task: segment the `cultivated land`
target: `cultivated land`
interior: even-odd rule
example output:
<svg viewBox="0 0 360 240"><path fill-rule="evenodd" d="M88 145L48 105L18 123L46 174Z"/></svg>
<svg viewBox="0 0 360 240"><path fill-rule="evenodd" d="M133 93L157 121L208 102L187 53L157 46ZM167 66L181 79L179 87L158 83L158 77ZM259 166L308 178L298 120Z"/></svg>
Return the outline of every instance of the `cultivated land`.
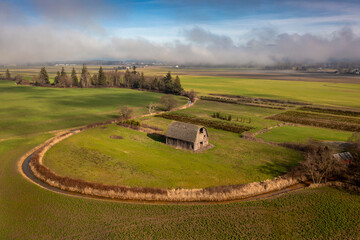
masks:
<svg viewBox="0 0 360 240"><path fill-rule="evenodd" d="M350 136L351 136L351 132L339 131L330 129L310 127L300 126L283 126L276 128L272 129L265 133L257 135L257 137L262 139L266 141L281 142L298 142L303 143L308 142L309 138L313 138L314 140L327 141L331 140L334 141L347 141Z"/></svg>
<svg viewBox="0 0 360 240"><path fill-rule="evenodd" d="M0 112L2 115L1 132L3 140L0 145L0 237L6 239L67 239L156 238L165 239L216 238L297 239L301 238L310 239L360 239L360 219L357 213L360 211L360 196L331 188L323 188L302 190L273 199L267 200L216 205L152 205L132 204L65 196L42 189L22 177L17 169L17 160L23 154L52 136L48 131L78 126L83 124L112 118L104 112L117 110L118 104L113 103L122 91L118 89L88 89L95 92L89 97L79 95L80 107L74 112L72 104L56 107L56 102L66 99L69 92L76 89L58 89L56 101L52 98L53 94L42 95L42 88L20 87L8 82L0 82L1 90L0 99L4 103ZM241 80L233 82L234 78L217 78L207 82L205 77L182 76L182 84L187 89L193 88L202 93L220 93L310 101L314 103L359 108L359 86L348 84L332 84L295 82L300 86L284 85L283 81L269 81L271 86L262 83L266 80ZM114 96L104 101L115 106L109 110L102 104L93 104L102 100L103 94L94 94L98 91L115 91ZM84 108L92 112L90 118L81 119L79 111ZM147 123L156 122L165 127L168 120L152 117ZM3 119L17 119L28 114L38 116L20 122ZM59 114L49 114L49 111L61 111L69 118L59 121ZM262 124L259 117L257 129L273 120L265 120ZM212 83L223 79L223 83L211 88ZM158 94L146 93L158 99ZM7 106L17 107L12 112ZM125 90L135 94L139 91ZM185 111L195 111L196 104L194 110L190 108ZM17 127L23 128L25 135ZM150 97L149 101L156 101ZM61 125L54 124L61 121Z"/></svg>

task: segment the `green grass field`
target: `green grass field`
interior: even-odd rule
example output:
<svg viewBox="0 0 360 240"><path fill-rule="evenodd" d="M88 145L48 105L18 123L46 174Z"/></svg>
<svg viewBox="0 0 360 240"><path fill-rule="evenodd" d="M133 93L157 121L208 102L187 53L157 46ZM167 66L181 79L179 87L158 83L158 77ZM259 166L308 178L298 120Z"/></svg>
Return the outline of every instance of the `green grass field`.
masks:
<svg viewBox="0 0 360 240"><path fill-rule="evenodd" d="M359 108L360 104L359 98L360 94L360 84L329 83L317 82L289 81L283 81L256 79L245 79L230 77L195 76L186 75L181 76L182 85L187 89L194 89L204 95L211 93L241 95L251 97L259 97L277 99L283 99L307 102L331 106L343 106Z"/></svg>
<svg viewBox="0 0 360 240"><path fill-rule="evenodd" d="M298 142L305 143L311 138L315 140L326 141L346 141L352 134L351 132L339 131L330 129L310 127L300 126L284 126L272 129L265 133L257 135L257 137L262 139L266 141L281 142Z"/></svg>
<svg viewBox="0 0 360 240"><path fill-rule="evenodd" d="M270 126L277 125L278 121L267 119L264 118L284 111L274 109L255 107L242 105L223 103L212 101L198 100L195 106L184 110L179 111L179 112L203 118L214 119L211 115L215 112L220 112L221 114L232 115L232 123L236 123L242 125L253 127L252 132L257 131ZM240 120L243 119L243 121Z"/></svg>
<svg viewBox="0 0 360 240"><path fill-rule="evenodd" d="M9 137L26 135L53 130L79 126L86 124L113 119L119 116L118 109L122 106L126 105L134 109L134 114L139 115L149 113L146 107L150 102L159 103L160 98L163 94L152 93L127 89L116 89L112 88L100 89L65 89L22 86L17 86L12 82L0 81L0 102L7 103L0 106L0 139ZM181 105L186 104L186 99L182 97L177 97Z"/></svg>
<svg viewBox="0 0 360 240"><path fill-rule="evenodd" d="M147 205L96 200L65 196L43 189L24 179L17 170L17 160L21 155L48 139L52 135L45 132L62 128L68 128L112 118L116 110L124 101L118 102L118 93L123 91L128 93L128 97L139 94L139 101L145 93L130 90L114 89L88 89L83 92L72 89L45 89L16 86L8 82L0 82L0 96L2 104L0 108L0 138L7 138L0 142L0 239L170 239L338 239L360 239L360 219L357 213L360 212L360 196L331 188L322 188L302 190L270 200L214 205ZM326 104L359 107L359 87L348 84L329 84L325 87L323 83L297 83L288 85L283 81L270 81L242 80L230 86L233 78L224 78L222 84L213 85L204 78L187 76L181 78L186 89L194 88L203 93L212 92L286 98L309 101ZM148 101L155 101L160 96L152 93L148 93ZM166 127L166 119L155 119L159 124ZM152 124L155 118L150 118L147 123ZM263 85L266 81L274 86ZM211 81L217 81L222 78L216 78ZM298 90L295 85L300 85ZM113 93L106 95L108 91Z"/></svg>
<svg viewBox="0 0 360 240"><path fill-rule="evenodd" d="M68 176L74 178L114 185L139 186L151 187L172 188L182 187L187 188L196 188L225 185L240 184L273 178L286 171L303 159L302 154L292 150L244 140L236 134L218 130L209 129L210 141L216 147L201 153L195 153L185 150L177 150L151 138L145 133L120 127L116 125L108 125L106 129L96 128L73 136L58 144L48 151L44 159L44 164L61 176ZM110 139L111 135L121 136L125 139Z"/></svg>

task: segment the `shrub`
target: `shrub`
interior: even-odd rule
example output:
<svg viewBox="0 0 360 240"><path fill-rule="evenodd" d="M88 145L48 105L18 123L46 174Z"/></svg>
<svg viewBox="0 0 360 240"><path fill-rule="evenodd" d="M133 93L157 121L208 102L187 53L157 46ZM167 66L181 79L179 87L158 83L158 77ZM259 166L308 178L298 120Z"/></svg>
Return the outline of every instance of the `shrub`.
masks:
<svg viewBox="0 0 360 240"><path fill-rule="evenodd" d="M191 91L185 91L183 95L189 98L191 102L194 102L195 101L197 97L197 94L192 88Z"/></svg>
<svg viewBox="0 0 360 240"><path fill-rule="evenodd" d="M133 120L125 120L127 121L122 121L117 123L117 125L125 127L128 127L134 129L139 129L141 125L139 121Z"/></svg>
<svg viewBox="0 0 360 240"><path fill-rule="evenodd" d="M130 119L132 117L133 113L133 109L129 108L131 107L125 106L123 108L122 106L119 110L120 115L120 119Z"/></svg>
<svg viewBox="0 0 360 240"><path fill-rule="evenodd" d="M161 105L163 105L166 110L169 111L174 108L178 105L178 101L171 95L165 95L161 97L160 101Z"/></svg>

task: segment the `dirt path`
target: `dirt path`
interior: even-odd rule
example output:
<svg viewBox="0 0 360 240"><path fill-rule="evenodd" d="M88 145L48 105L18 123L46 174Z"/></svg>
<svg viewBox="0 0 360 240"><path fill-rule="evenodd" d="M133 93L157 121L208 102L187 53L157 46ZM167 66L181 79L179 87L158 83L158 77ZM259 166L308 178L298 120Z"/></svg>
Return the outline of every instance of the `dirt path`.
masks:
<svg viewBox="0 0 360 240"><path fill-rule="evenodd" d="M50 191L68 196L84 198L92 199L96 199L106 201L118 202L133 203L140 204L138 203L149 204L210 204L227 203L258 200L269 199L279 196L286 193L305 188L308 185L304 183L297 183L293 185L277 190L269 192L259 194L239 199L219 202L173 202L151 201L127 200L119 200L86 195L78 193L63 190L59 188L51 186L34 176L34 175L30 168L29 163L32 156L36 150L40 148L43 144L38 146L29 152L22 156L18 164L19 171L25 178L42 188ZM67 131L71 131L82 132L77 130L81 129L81 127L76 128L58 131L54 131L58 135ZM193 106L196 102L196 101L190 104L188 102L187 104L177 108L173 109L172 111L183 109ZM135 118L151 116L162 113L164 111L141 115Z"/></svg>

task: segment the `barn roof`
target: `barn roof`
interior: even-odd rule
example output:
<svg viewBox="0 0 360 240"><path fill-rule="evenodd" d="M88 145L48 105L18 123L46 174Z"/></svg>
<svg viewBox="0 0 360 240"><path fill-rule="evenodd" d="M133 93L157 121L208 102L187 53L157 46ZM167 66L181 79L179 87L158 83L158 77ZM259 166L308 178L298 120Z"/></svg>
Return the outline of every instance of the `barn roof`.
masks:
<svg viewBox="0 0 360 240"><path fill-rule="evenodd" d="M169 126L166 133L166 137L168 137L194 143L196 140L197 135L198 131L202 126L186 123L174 121Z"/></svg>
<svg viewBox="0 0 360 240"><path fill-rule="evenodd" d="M333 154L333 158L334 157L338 160L350 161L353 160L353 157L350 152L345 152L341 153Z"/></svg>

